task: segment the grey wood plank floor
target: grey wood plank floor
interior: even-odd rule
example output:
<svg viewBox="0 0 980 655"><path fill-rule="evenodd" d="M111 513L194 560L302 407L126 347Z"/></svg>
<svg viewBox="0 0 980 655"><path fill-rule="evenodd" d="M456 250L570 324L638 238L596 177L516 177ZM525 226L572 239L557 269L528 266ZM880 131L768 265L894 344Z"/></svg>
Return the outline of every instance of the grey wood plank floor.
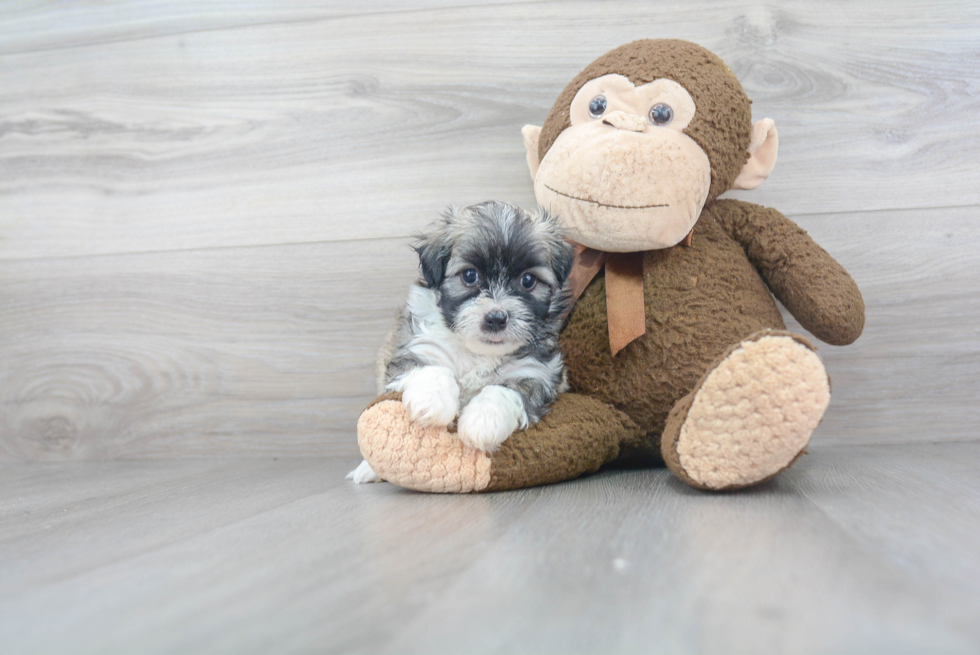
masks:
<svg viewBox="0 0 980 655"><path fill-rule="evenodd" d="M980 647L980 442L817 448L777 481L747 492L711 496L688 488L664 471L611 471L560 485L491 495L447 496L416 494L387 484L356 486L342 479L354 458L24 463L0 463L0 641L4 653L877 653L976 653Z"/></svg>

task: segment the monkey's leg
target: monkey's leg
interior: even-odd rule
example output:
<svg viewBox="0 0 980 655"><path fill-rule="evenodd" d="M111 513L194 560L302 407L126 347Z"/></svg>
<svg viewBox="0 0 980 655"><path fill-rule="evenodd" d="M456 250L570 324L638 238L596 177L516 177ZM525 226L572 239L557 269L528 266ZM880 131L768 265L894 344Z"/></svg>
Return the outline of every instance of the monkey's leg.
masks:
<svg viewBox="0 0 980 655"><path fill-rule="evenodd" d="M802 337L783 331L765 330L731 347L701 379L693 391L675 404L668 417L661 442L663 456L669 468L688 484L702 489L725 490L746 487L769 479L790 466L803 453L829 402L830 382L823 365L810 343Z"/></svg>
<svg viewBox="0 0 980 655"><path fill-rule="evenodd" d="M626 415L593 398L574 394L562 394L542 421L527 430L513 433L493 455L464 446L456 436L444 428L422 428L409 421L397 394L386 394L366 409L358 420L358 439L362 456L382 479L404 487L420 491L447 493L479 492L521 488L567 480L595 471L619 454L619 443L643 436L641 431Z"/></svg>

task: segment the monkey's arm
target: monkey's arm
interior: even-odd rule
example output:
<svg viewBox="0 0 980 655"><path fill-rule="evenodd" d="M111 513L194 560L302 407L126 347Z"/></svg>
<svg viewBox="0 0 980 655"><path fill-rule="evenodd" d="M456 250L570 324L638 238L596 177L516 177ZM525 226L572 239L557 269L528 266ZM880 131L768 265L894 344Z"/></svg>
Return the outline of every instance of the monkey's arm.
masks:
<svg viewBox="0 0 980 655"><path fill-rule="evenodd" d="M864 302L856 284L843 267L809 237L805 231L776 210L736 200L728 199L716 202L712 212L727 232L738 241L773 293L802 325L816 337L832 345L848 345L860 337L864 324Z"/></svg>

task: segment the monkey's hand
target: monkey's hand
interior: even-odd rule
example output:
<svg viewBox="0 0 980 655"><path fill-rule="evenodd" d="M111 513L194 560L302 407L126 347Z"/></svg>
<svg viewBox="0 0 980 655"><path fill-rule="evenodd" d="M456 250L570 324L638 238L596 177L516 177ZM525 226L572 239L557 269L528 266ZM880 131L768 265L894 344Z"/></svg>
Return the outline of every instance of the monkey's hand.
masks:
<svg viewBox="0 0 980 655"><path fill-rule="evenodd" d="M776 210L736 200L726 199L715 203L711 211L729 234L738 241L773 293L802 325L816 337L833 345L847 345L856 340L863 330L865 305L858 287L844 268L809 237L805 231Z"/></svg>
<svg viewBox="0 0 980 655"><path fill-rule="evenodd" d="M410 371L388 384L388 391L402 391L402 402L406 407L410 420L424 426L447 426L456 418L459 411L459 387L452 372L447 368L439 366L424 366Z"/></svg>
<svg viewBox="0 0 980 655"><path fill-rule="evenodd" d="M491 385L486 387L466 405L460 417L457 430L458 437L466 446L492 453L518 428L522 429L528 427L528 419L521 394L504 386Z"/></svg>

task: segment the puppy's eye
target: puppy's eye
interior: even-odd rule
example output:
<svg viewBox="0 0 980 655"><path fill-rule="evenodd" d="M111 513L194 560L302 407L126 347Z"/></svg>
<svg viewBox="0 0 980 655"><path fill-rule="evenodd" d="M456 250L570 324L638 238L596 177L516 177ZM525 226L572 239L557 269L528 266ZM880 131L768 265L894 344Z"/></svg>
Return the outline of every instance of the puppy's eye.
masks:
<svg viewBox="0 0 980 655"><path fill-rule="evenodd" d="M673 111L671 107L662 103L657 103L649 110L649 117L651 122L656 125L665 125L671 121L673 117Z"/></svg>
<svg viewBox="0 0 980 655"><path fill-rule="evenodd" d="M537 281L536 277L529 273L525 273L521 279L521 285L525 290L529 290L533 289Z"/></svg>
<svg viewBox="0 0 980 655"><path fill-rule="evenodd" d="M460 277L465 286L472 286L476 284L479 280L479 275L476 269L468 268L460 273Z"/></svg>
<svg viewBox="0 0 980 655"><path fill-rule="evenodd" d="M592 99L589 105L589 113L593 118L597 118L603 114L607 107L607 99L602 95L598 95Z"/></svg>

